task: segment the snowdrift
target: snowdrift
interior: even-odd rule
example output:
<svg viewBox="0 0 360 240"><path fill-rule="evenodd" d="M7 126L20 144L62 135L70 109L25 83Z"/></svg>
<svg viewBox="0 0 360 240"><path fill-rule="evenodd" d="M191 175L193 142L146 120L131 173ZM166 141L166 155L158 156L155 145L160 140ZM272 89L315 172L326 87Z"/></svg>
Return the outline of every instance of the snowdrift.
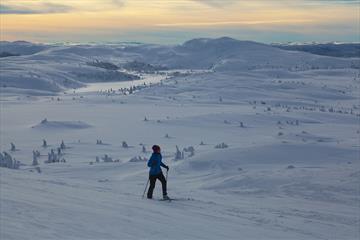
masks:
<svg viewBox="0 0 360 240"><path fill-rule="evenodd" d="M31 127L35 129L50 130L64 130L68 129L69 130L84 129L92 127L92 126L84 122L80 121L50 121L46 119L44 119L38 124Z"/></svg>

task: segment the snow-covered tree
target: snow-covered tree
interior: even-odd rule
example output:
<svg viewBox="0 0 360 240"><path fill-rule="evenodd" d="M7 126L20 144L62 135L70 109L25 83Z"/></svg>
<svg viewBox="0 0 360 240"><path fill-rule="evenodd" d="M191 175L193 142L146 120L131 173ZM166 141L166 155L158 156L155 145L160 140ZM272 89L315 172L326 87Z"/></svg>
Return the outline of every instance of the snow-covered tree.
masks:
<svg viewBox="0 0 360 240"><path fill-rule="evenodd" d="M177 145L176 147L175 160L180 160L184 159L184 155L179 149Z"/></svg>
<svg viewBox="0 0 360 240"><path fill-rule="evenodd" d="M12 141L11 143L11 151L16 151L16 148L14 143Z"/></svg>
<svg viewBox="0 0 360 240"><path fill-rule="evenodd" d="M33 160L32 164L33 166L37 166L39 163L38 162L38 158L37 160L38 156L38 155L36 151L34 149L33 154Z"/></svg>
<svg viewBox="0 0 360 240"><path fill-rule="evenodd" d="M45 162L48 163L59 162L59 156L56 154L55 153L54 149L50 149L52 150L48 153L48 160Z"/></svg>
<svg viewBox="0 0 360 240"><path fill-rule="evenodd" d="M183 149L184 152L188 152L189 153L189 157L191 157L195 155L195 148L193 146L189 146L189 147Z"/></svg>
<svg viewBox="0 0 360 240"><path fill-rule="evenodd" d="M48 146L47 143L48 142L44 139L43 138L43 143L42 147L44 147L44 148Z"/></svg>
<svg viewBox="0 0 360 240"><path fill-rule="evenodd" d="M13 160L11 156L11 155L6 152L2 152L4 153L4 161L5 165L4 166L8 168L13 168Z"/></svg>
<svg viewBox="0 0 360 240"><path fill-rule="evenodd" d="M215 145L215 148L220 149L228 148L228 145L223 142L224 143L222 143Z"/></svg>
<svg viewBox="0 0 360 240"><path fill-rule="evenodd" d="M66 144L65 146L63 139L60 145L61 150L67 149L66 148Z"/></svg>
<svg viewBox="0 0 360 240"><path fill-rule="evenodd" d="M20 161L17 161L14 157L13 161L13 165L12 169L19 169L20 165Z"/></svg>
<svg viewBox="0 0 360 240"><path fill-rule="evenodd" d="M128 161L131 162L143 162L148 160L145 158L140 157L142 156L136 156L132 158Z"/></svg>
<svg viewBox="0 0 360 240"><path fill-rule="evenodd" d="M20 166L20 161L17 161L14 157L14 160L11 155L6 152L3 152L3 154L0 153L0 167L4 167L12 169L18 169Z"/></svg>
<svg viewBox="0 0 360 240"><path fill-rule="evenodd" d="M122 144L123 149L124 148L128 148L129 147L126 141L123 141Z"/></svg>
<svg viewBox="0 0 360 240"><path fill-rule="evenodd" d="M142 148L142 152L145 153L147 152L146 149L145 145L143 145Z"/></svg>
<svg viewBox="0 0 360 240"><path fill-rule="evenodd" d="M106 154L105 154L103 158L104 162L113 162L112 158L110 157Z"/></svg>
<svg viewBox="0 0 360 240"><path fill-rule="evenodd" d="M0 152L0 167L5 167L5 159L4 155Z"/></svg>

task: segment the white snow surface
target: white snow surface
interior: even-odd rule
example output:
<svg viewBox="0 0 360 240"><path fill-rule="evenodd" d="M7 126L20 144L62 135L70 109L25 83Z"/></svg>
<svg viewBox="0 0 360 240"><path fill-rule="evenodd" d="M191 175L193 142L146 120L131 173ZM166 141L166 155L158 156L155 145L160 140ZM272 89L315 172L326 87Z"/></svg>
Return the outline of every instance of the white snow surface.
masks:
<svg viewBox="0 0 360 240"><path fill-rule="evenodd" d="M87 45L65 46L47 45L29 50L28 42L17 42L12 44L25 45L23 55L0 58L0 151L5 151L22 163L19 169L0 168L0 239L70 239L259 239L334 239L355 240L360 238L360 96L359 59L343 59L282 50L263 44L222 38L218 39L195 39L178 46L144 45ZM168 193L175 201L157 201L161 196L161 183L157 182L153 200L143 199L142 195L148 178L148 169L143 158L149 159L153 143L161 146L164 163L170 166L168 174ZM126 73L143 77L139 82L113 78L104 80L103 73L110 71L85 64L95 59L120 66L133 60L168 68L168 70L144 75L139 72ZM66 162L45 163L51 150L59 148L62 141L66 144L61 156ZM176 145L181 149L194 146L195 156L184 151L184 159L175 161ZM40 151L39 166L32 166L34 149ZM11 50L12 43L0 42L0 47ZM133 90L118 90L135 85L142 86ZM214 146L223 143L229 147L220 149ZM16 151L10 151L10 142L16 145ZM113 162L103 162L105 153ZM47 147L42 147L43 139L47 141ZM128 144L127 149L122 146L123 140Z"/></svg>

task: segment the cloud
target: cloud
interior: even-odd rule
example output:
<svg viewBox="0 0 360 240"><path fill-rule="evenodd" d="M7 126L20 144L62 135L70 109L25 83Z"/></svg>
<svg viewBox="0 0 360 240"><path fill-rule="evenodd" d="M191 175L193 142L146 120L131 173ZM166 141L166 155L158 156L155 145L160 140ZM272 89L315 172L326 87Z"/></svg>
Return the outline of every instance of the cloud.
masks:
<svg viewBox="0 0 360 240"><path fill-rule="evenodd" d="M211 7L218 8L222 8L226 6L231 5L235 3L239 2L241 1L233 0L192 0L190 1L196 2L207 5Z"/></svg>
<svg viewBox="0 0 360 240"><path fill-rule="evenodd" d="M287 20L289 19L285 20L263 20L241 21L226 21L198 22L194 22L172 23L163 23L157 24L154 26L163 27L201 27L222 26L234 26L238 25L239 26L254 25L281 24L285 24L289 25L290 24L311 23L312 21L313 20L299 19L295 19Z"/></svg>
<svg viewBox="0 0 360 240"><path fill-rule="evenodd" d="M39 3L41 4L32 5L28 7L21 6L15 5L10 5L0 4L0 14L41 14L60 13L64 13L72 11L74 9L70 6L65 5L50 3Z"/></svg>
<svg viewBox="0 0 360 240"><path fill-rule="evenodd" d="M279 4L304 5L308 5L306 4L315 5L321 5L342 4L359 4L360 0L300 0L296 1L290 0L278 1L274 1L272 2L268 0L267 1L263 0L256 0L249 2L238 0L190 0L190 1L199 3L212 7L217 8L221 8L225 7L229 5L237 4L254 3L266 3L266 5L272 4L277 5L275 4Z"/></svg>
<svg viewBox="0 0 360 240"><path fill-rule="evenodd" d="M122 0L110 0L110 2L111 4L116 6L119 7L123 7L125 4L126 3Z"/></svg>
<svg viewBox="0 0 360 240"><path fill-rule="evenodd" d="M112 9L121 8L125 6L125 0L72 0L62 1L67 4L58 4L53 0L38 0L34 1L24 0L0 0L0 14L49 14L56 13L79 12L95 12L107 10Z"/></svg>
<svg viewBox="0 0 360 240"><path fill-rule="evenodd" d="M306 0L308 2L319 3L330 4L328 3L337 4L359 4L359 0Z"/></svg>

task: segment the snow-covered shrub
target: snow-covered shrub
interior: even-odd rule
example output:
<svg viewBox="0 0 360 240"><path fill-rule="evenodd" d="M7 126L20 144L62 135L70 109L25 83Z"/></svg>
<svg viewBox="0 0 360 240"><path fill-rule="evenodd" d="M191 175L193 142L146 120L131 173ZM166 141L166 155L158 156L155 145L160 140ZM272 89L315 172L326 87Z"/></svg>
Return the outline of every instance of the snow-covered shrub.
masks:
<svg viewBox="0 0 360 240"><path fill-rule="evenodd" d="M50 149L52 150L48 153L48 160L44 163L50 163L57 162L58 159L56 153L55 155L54 149Z"/></svg>
<svg viewBox="0 0 360 240"><path fill-rule="evenodd" d="M290 165L286 168L289 169L294 169L296 167L292 165Z"/></svg>
<svg viewBox="0 0 360 240"><path fill-rule="evenodd" d="M39 163L38 162L38 158L37 160L38 156L38 155L36 151L33 151L33 160L32 164L33 166L37 166Z"/></svg>
<svg viewBox="0 0 360 240"><path fill-rule="evenodd" d="M5 167L6 165L5 159L4 155L0 152L0 167Z"/></svg>
<svg viewBox="0 0 360 240"><path fill-rule="evenodd" d="M35 170L39 173L41 173L41 170L39 166L38 166L34 168L36 169Z"/></svg>
<svg viewBox="0 0 360 240"><path fill-rule="evenodd" d="M144 162L148 160L144 157L143 159L141 156L136 156L132 158L128 161L131 162Z"/></svg>
<svg viewBox="0 0 360 240"><path fill-rule="evenodd" d="M202 140L200 144L201 146L205 145L205 144Z"/></svg>
<svg viewBox="0 0 360 240"><path fill-rule="evenodd" d="M147 117L145 115L144 120L144 121L148 121Z"/></svg>
<svg viewBox="0 0 360 240"><path fill-rule="evenodd" d="M13 162L13 168L11 169L19 169L21 163L19 162L21 161L17 161L14 157Z"/></svg>
<svg viewBox="0 0 360 240"><path fill-rule="evenodd" d="M191 157L195 155L195 150L193 146L189 146L189 147L183 149L184 153L185 152L191 153L189 155L189 157Z"/></svg>
<svg viewBox="0 0 360 240"><path fill-rule="evenodd" d="M15 144L11 142L11 149L9 150L13 151L17 151L16 150Z"/></svg>
<svg viewBox="0 0 360 240"><path fill-rule="evenodd" d="M169 134L167 134L166 133L165 138L170 138Z"/></svg>
<svg viewBox="0 0 360 240"><path fill-rule="evenodd" d="M67 149L66 148L66 144L65 146L63 139L60 145L61 150Z"/></svg>
<svg viewBox="0 0 360 240"><path fill-rule="evenodd" d="M128 148L129 147L126 141L123 141L122 144L123 149L124 148Z"/></svg>
<svg viewBox="0 0 360 240"><path fill-rule="evenodd" d="M106 154L105 154L103 158L101 158L105 161L103 162L113 162L113 159Z"/></svg>
<svg viewBox="0 0 360 240"><path fill-rule="evenodd" d="M4 167L12 169L18 169L21 163L14 158L14 160L11 155L6 152L3 152L3 154L0 153L0 167Z"/></svg>
<svg viewBox="0 0 360 240"><path fill-rule="evenodd" d="M176 148L175 159L173 160L180 160L184 159L184 153L179 150L178 146L176 146Z"/></svg>
<svg viewBox="0 0 360 240"><path fill-rule="evenodd" d="M217 149L221 149L228 148L228 145L223 142L224 143L222 143L215 145L216 150Z"/></svg>
<svg viewBox="0 0 360 240"><path fill-rule="evenodd" d="M96 141L97 146L98 145L102 145L103 144L102 140L98 139Z"/></svg>
<svg viewBox="0 0 360 240"><path fill-rule="evenodd" d="M278 136L283 136L285 134L282 132L278 132Z"/></svg>
<svg viewBox="0 0 360 240"><path fill-rule="evenodd" d="M244 126L243 122L240 122L240 127L243 128L244 128Z"/></svg>

